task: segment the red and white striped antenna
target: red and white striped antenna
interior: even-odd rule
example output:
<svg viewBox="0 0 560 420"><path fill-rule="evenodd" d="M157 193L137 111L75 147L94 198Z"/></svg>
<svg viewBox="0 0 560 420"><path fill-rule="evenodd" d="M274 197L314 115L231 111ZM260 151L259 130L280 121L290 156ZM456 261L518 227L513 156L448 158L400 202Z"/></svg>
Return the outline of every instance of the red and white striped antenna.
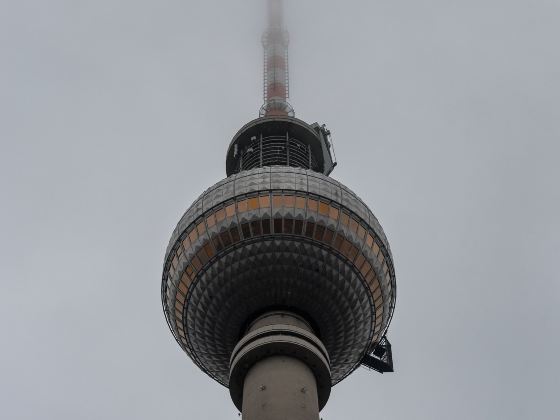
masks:
<svg viewBox="0 0 560 420"><path fill-rule="evenodd" d="M289 57L288 53L289 39L289 34L285 28L284 21L283 0L268 0L268 28L263 35L262 40L264 51L264 103L260 111L260 117L287 116L293 117L295 115L292 106L288 103L289 93Z"/></svg>

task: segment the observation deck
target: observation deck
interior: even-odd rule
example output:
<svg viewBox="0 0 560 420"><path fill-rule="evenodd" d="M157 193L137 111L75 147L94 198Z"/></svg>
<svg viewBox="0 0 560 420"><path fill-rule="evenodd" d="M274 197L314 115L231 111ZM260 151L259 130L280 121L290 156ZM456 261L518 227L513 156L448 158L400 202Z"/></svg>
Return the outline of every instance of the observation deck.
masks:
<svg viewBox="0 0 560 420"><path fill-rule="evenodd" d="M268 166L279 166L298 167L329 175L336 165L333 157L331 145L328 137L329 131L317 123L310 125L299 119L288 117L277 116L271 117L259 118L250 122L240 129L231 142L228 149L226 161L226 172L228 176L245 170Z"/></svg>

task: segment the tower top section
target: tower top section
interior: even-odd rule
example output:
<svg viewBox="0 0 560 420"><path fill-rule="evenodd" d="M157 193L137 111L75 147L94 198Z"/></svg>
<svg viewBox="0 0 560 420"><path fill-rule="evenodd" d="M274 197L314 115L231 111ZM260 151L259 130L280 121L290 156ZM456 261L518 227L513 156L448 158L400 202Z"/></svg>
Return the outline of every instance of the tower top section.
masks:
<svg viewBox="0 0 560 420"><path fill-rule="evenodd" d="M293 108L288 102L289 90L288 52L289 36L285 26L283 0L267 0L268 26L261 39L264 49L264 103L261 108L259 117L242 127L231 142L227 153L226 164L227 175L230 176L245 170L271 166L287 166L308 169L328 176L336 165L336 161L329 131L325 126L315 123L311 125L296 118Z"/></svg>
<svg viewBox="0 0 560 420"><path fill-rule="evenodd" d="M263 81L263 86L264 90L263 95L264 103L260 111L260 117L283 116L293 117L295 114L292 106L288 103L289 93L289 36L284 23L284 17L283 0L268 0L267 6L268 10L268 29L263 33L262 42L264 50Z"/></svg>
<svg viewBox="0 0 560 420"><path fill-rule="evenodd" d="M284 29L284 15L283 0L268 0L267 6L268 8L269 28L275 28Z"/></svg>

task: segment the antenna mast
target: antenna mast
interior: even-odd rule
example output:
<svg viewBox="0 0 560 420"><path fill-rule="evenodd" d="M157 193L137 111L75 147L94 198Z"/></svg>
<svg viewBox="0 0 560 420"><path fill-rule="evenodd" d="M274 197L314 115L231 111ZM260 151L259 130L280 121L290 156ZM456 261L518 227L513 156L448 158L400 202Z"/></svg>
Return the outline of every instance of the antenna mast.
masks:
<svg viewBox="0 0 560 420"><path fill-rule="evenodd" d="M262 40L264 51L264 80L263 84L264 88L264 103L260 111L260 117L283 116L288 116L292 117L295 115L292 106L288 103L289 93L289 63L288 56L289 34L285 28L284 21L283 0L268 0L268 28L263 35Z"/></svg>

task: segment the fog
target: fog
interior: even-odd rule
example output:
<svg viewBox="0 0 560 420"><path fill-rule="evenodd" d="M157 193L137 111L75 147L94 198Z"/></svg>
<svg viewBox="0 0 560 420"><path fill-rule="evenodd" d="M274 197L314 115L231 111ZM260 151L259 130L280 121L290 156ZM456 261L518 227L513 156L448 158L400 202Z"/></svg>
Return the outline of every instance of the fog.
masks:
<svg viewBox="0 0 560 420"><path fill-rule="evenodd" d="M560 383L559 284L556 264L560 248L559 128L560 114L560 2L552 0L309 1L288 1L286 14L291 36L291 102L299 119L326 124L332 132L339 165L331 175L359 194L380 220L391 243L397 275L397 307L389 332L397 372L383 375L361 368L334 389L322 419L448 420L556 419ZM238 128L257 115L262 102L261 34L265 24L263 1L4 0L0 2L0 279L0 327L4 334L0 351L0 415L6 419L178 419L215 420L239 418L226 390L199 371L174 342L161 310L160 283L164 252L173 228L190 203L209 186L225 177L225 149Z"/></svg>

